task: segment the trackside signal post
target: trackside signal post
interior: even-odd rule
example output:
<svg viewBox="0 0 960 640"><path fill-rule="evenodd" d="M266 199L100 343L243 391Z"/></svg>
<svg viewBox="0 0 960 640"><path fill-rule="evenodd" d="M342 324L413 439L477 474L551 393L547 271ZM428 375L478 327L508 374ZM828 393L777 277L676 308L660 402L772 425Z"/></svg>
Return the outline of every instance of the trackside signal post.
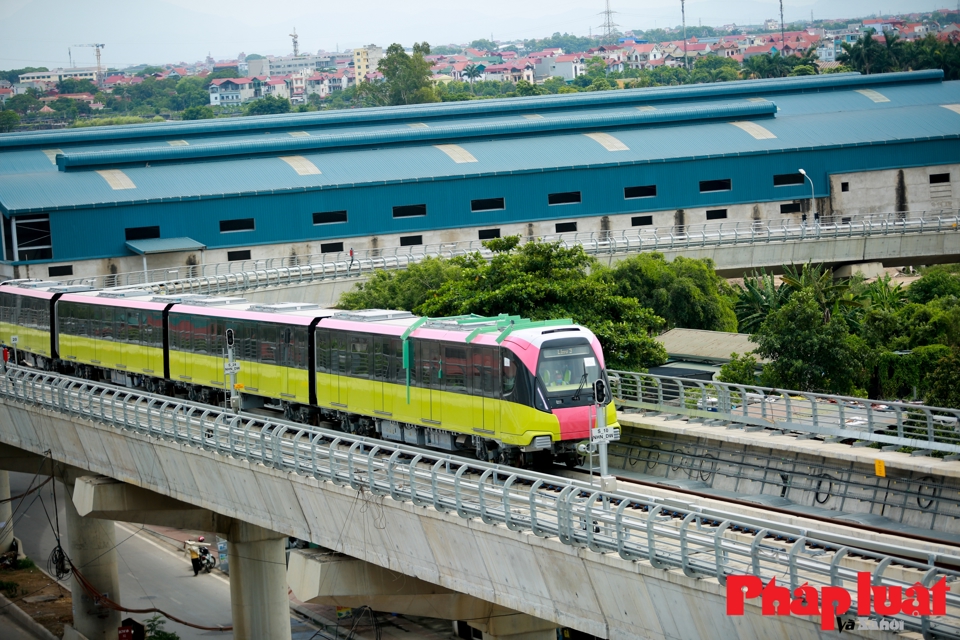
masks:
<svg viewBox="0 0 960 640"><path fill-rule="evenodd" d="M600 460L601 489L605 491L612 491L616 489L616 479L608 474L608 454L607 447L609 442L619 440L620 436L619 429L606 426L606 406L609 401L607 386L603 379L598 379L594 384L594 393L596 413L596 426L591 431L590 439L591 445L597 444Z"/></svg>
<svg viewBox="0 0 960 640"><path fill-rule="evenodd" d="M236 375L240 369L240 365L235 360L235 353L234 349L235 343L235 334L234 330L228 328L225 333L225 340L227 347L227 361L224 365L224 371L227 375L229 379L230 396L229 400L231 409L236 412L239 412L241 408L241 397L237 388Z"/></svg>

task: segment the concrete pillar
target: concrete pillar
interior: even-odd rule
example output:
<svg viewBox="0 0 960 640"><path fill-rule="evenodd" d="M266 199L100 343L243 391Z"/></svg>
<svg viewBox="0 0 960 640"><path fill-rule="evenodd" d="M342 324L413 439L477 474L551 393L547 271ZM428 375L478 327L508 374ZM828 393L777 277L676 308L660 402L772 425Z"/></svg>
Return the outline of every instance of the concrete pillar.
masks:
<svg viewBox="0 0 960 640"><path fill-rule="evenodd" d="M496 617L491 616L485 620L471 620L466 624L481 631L484 640L556 640L558 625L552 622L521 613Z"/></svg>
<svg viewBox="0 0 960 640"><path fill-rule="evenodd" d="M0 503L0 553L5 553L10 549L13 542L14 534L12 518L12 504L10 501L10 489L9 476L8 471L0 471L0 501L5 501Z"/></svg>
<svg viewBox="0 0 960 640"><path fill-rule="evenodd" d="M68 555L83 575L97 590L115 602L120 603L119 583L114 521L83 517L79 515L72 499L65 499L65 506ZM122 617L120 612L105 608L95 603L94 599L80 584L73 575L71 588L73 599L73 628L89 640L117 640L118 632ZM68 497L73 495L74 484L66 484Z"/></svg>
<svg viewBox="0 0 960 640"><path fill-rule="evenodd" d="M286 575L285 536L248 523L235 521L227 535L232 617L234 629L233 636L236 640L291 640L291 632L288 591Z"/></svg>

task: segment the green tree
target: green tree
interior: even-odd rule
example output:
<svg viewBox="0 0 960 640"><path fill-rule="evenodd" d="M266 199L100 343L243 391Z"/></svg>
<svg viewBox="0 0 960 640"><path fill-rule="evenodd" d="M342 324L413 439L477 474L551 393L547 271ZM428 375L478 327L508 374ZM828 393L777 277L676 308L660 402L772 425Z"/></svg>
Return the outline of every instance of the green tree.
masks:
<svg viewBox="0 0 960 640"><path fill-rule="evenodd" d="M567 87L566 81L561 77L551 77L546 80L540 85L550 93L560 93L560 90Z"/></svg>
<svg viewBox="0 0 960 640"><path fill-rule="evenodd" d="M245 61L250 61L264 59L265 56L258 54L253 53L255 54L250 54L245 56Z"/></svg>
<svg viewBox="0 0 960 640"><path fill-rule="evenodd" d="M253 101L247 104L244 108L244 116L279 114L291 112L291 102L287 99L269 95Z"/></svg>
<svg viewBox="0 0 960 640"><path fill-rule="evenodd" d="M741 356L734 352L730 354L730 361L721 366L721 369L717 378L720 382L743 385L757 385L757 375L758 363L755 357L748 353Z"/></svg>
<svg viewBox="0 0 960 640"><path fill-rule="evenodd" d="M935 369L928 377L927 382L929 389L926 395L926 404L941 407L960 409L960 349L953 348L950 353L937 362Z"/></svg>
<svg viewBox="0 0 960 640"><path fill-rule="evenodd" d="M0 132L9 132L14 130L19 125L20 119L19 115L14 111L9 109L0 110Z"/></svg>
<svg viewBox="0 0 960 640"><path fill-rule="evenodd" d="M735 311L738 321L739 331L747 333L754 333L760 326L770 313L780 308L789 297L789 291L783 283L776 285L773 275L763 271L744 278L744 285L739 288Z"/></svg>
<svg viewBox="0 0 960 640"><path fill-rule="evenodd" d="M549 93L548 90L539 85L533 84L524 80L520 80L516 85L516 92L518 96L530 96L543 95Z"/></svg>
<svg viewBox="0 0 960 640"><path fill-rule="evenodd" d="M210 119L214 118L214 113L212 108L208 106L192 106L194 107L189 107L182 112L182 120L191 120Z"/></svg>
<svg viewBox="0 0 960 640"><path fill-rule="evenodd" d="M366 309L370 308L397 309L412 311L418 308L446 282L460 278L461 266L446 259L428 258L421 262L410 265L407 269L395 271L380 270L376 272L368 282L358 284L353 291L343 293L337 306L342 309Z"/></svg>
<svg viewBox="0 0 960 640"><path fill-rule="evenodd" d="M67 78L60 81L57 85L57 90L59 94L85 93L95 94L98 90L95 84L89 80L83 79L77 79Z"/></svg>
<svg viewBox="0 0 960 640"><path fill-rule="evenodd" d="M358 83L357 90L358 98L371 105L398 105L427 103L440 101L439 95L431 80L431 63L424 58L431 53L428 42L414 44L413 55L408 55L401 45L394 43L388 48L384 57L380 62L378 69L384 76L384 82L366 82Z"/></svg>
<svg viewBox="0 0 960 640"><path fill-rule="evenodd" d="M180 640L179 635L173 632L169 632L164 630L165 621L158 613L145 621L146 635L147 640Z"/></svg>
<svg viewBox="0 0 960 640"><path fill-rule="evenodd" d="M482 74L482 72L478 65L470 63L464 68L463 75L470 81L471 87L477 78L479 78Z"/></svg>
<svg viewBox="0 0 960 640"><path fill-rule="evenodd" d="M843 394L851 393L867 386L869 350L862 339L849 333L845 319L837 314L825 319L821 305L813 289L804 289L794 294L780 309L769 315L751 339L758 345L755 353L771 361L762 369L765 385L799 390Z"/></svg>
<svg viewBox="0 0 960 640"><path fill-rule="evenodd" d="M792 76L800 76L817 75L817 67L810 65L797 65L792 70L789 75Z"/></svg>
<svg viewBox="0 0 960 640"><path fill-rule="evenodd" d="M471 48L483 51L487 51L496 52L498 49L498 45L491 40L485 39L478 39L471 42L468 48Z"/></svg>
<svg viewBox="0 0 960 640"><path fill-rule="evenodd" d="M925 304L937 298L948 296L960 297L960 275L953 273L943 267L932 267L924 272L920 279L913 282L907 290L906 296L910 301Z"/></svg>
<svg viewBox="0 0 960 640"><path fill-rule="evenodd" d="M678 257L669 263L661 253L644 253L619 262L615 267L597 276L610 280L619 295L637 299L642 307L652 308L656 314L665 319L668 328L678 327L722 331L737 331L737 319L733 307L734 291L717 275L712 260Z"/></svg>
<svg viewBox="0 0 960 640"><path fill-rule="evenodd" d="M5 106L6 110L11 110L23 115L31 111L35 111L40 109L42 105L38 99L29 94L18 94L7 99Z"/></svg>

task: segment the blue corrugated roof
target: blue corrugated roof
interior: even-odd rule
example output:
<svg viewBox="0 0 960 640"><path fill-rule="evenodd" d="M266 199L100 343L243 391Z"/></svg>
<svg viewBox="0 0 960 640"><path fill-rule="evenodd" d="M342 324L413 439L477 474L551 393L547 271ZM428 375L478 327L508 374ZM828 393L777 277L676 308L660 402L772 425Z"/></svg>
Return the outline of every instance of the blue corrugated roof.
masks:
<svg viewBox="0 0 960 640"><path fill-rule="evenodd" d="M641 126L640 111L632 106L593 100L588 114L567 108L545 113L543 127L576 116L586 122L594 122L628 147L627 151L612 151L582 134L589 129L548 131L519 138L512 123L540 123L515 114L496 119L487 112L478 117L452 116L431 122L429 129L412 129L403 124L362 124L332 128L318 126L313 132L336 132L343 139L362 133L376 139L400 141L388 148L312 150L313 141L284 134L258 135L249 132L191 140L191 147L172 147L165 142L90 140L63 150L77 157L92 153L107 159L131 159L130 150L142 149L142 157L189 155L194 148L211 145L248 147L252 138L271 156L207 160L182 164L97 166L122 170L135 188L113 188L106 178L91 170L59 172L41 148L0 151L0 209L7 213L235 196L239 194L292 192L348 186L451 179L456 177L552 171L564 168L646 164L704 158L862 145L884 145L913 140L956 139L960 134L960 115L940 105L960 103L960 82L887 83L870 85L890 101L877 103L857 91L862 76L847 76L848 86L835 80L831 91L781 93L767 96L778 109L775 117L756 121L776 137L762 140L724 122L702 121ZM471 139L415 140L419 132L440 128L482 129L493 120L506 135ZM688 99L657 104L657 111L689 111L701 106L705 112L722 106L703 92L687 91ZM286 162L274 156L295 154L305 156L321 171L319 175L300 175ZM432 144L456 142L474 156L476 162L458 164ZM796 78L763 85L784 88ZM738 105L765 105L738 97ZM745 111L735 119L753 119Z"/></svg>
<svg viewBox="0 0 960 640"><path fill-rule="evenodd" d="M146 255L184 251L189 251L202 250L207 247L202 243L187 237L179 237L175 238L160 238L132 241L127 241L125 245L135 253L141 255Z"/></svg>

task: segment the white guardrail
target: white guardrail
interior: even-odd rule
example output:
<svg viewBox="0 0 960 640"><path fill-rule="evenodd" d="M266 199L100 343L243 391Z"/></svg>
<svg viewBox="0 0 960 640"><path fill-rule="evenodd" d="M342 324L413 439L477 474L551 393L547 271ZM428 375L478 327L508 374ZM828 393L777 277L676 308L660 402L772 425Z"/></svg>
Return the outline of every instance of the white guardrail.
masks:
<svg viewBox="0 0 960 640"><path fill-rule="evenodd" d="M950 460L960 459L960 410L927 406L922 404L874 400L852 397L676 378L650 374L610 370L609 375L612 395L618 407L630 407L661 413L679 415L704 421L708 424L735 425L779 430L787 433L804 434L877 444L888 450L912 447L914 455L928 455L937 451Z"/></svg>
<svg viewBox="0 0 960 640"><path fill-rule="evenodd" d="M478 252L488 259L493 254L478 241L462 242L356 251L353 257L343 252L184 266L65 280L65 284L86 284L99 288L130 287L147 288L153 292L182 293L187 292L221 294L283 285L372 275L375 271L385 269L402 269L431 257L454 257ZM701 247L829 239L960 230L960 210L938 210L908 213L892 213L850 216L836 215L809 223L754 221L664 227L541 236L541 240L560 243L567 247L581 245L590 255L614 255Z"/></svg>
<svg viewBox="0 0 960 640"><path fill-rule="evenodd" d="M41 372L12 367L0 377L0 397L6 402L38 407L97 422L128 432L130 437L147 436L190 445L232 457L442 511L547 538L602 554L616 554L627 562L648 562L657 569L679 569L692 578L716 578L723 586L730 575L754 575L767 582L772 576L793 590L805 583L815 587L838 586L850 590L853 601L850 611L856 611L857 572L871 572L872 584L906 588L918 582L929 588L943 577L954 586L959 577L960 558L799 528L699 506L679 499L669 500L623 491L603 492L589 483L461 458L446 454L248 414L235 415L227 410ZM902 613L889 617L927 638L960 638L960 591L946 594L946 616L925 616ZM0 435L11 426L0 424Z"/></svg>

